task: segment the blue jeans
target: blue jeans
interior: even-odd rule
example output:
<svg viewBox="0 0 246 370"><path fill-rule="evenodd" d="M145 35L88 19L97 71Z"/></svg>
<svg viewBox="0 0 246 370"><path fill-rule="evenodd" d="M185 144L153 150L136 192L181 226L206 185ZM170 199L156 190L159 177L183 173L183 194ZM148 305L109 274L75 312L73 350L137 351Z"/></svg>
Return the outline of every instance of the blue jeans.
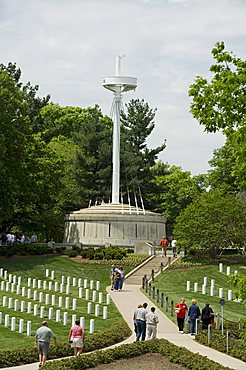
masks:
<svg viewBox="0 0 246 370"><path fill-rule="evenodd" d="M137 333L136 340L139 341L141 337L142 342L143 340L144 342L146 335L146 322L142 320L136 320L137 328Z"/></svg>
<svg viewBox="0 0 246 370"><path fill-rule="evenodd" d="M118 290L119 288L119 280L115 280L114 283L114 290Z"/></svg>
<svg viewBox="0 0 246 370"><path fill-rule="evenodd" d="M122 290L124 278L120 278L119 281L119 289Z"/></svg>
<svg viewBox="0 0 246 370"><path fill-rule="evenodd" d="M196 319L190 319L189 327L190 331L190 333L195 334L196 332Z"/></svg>

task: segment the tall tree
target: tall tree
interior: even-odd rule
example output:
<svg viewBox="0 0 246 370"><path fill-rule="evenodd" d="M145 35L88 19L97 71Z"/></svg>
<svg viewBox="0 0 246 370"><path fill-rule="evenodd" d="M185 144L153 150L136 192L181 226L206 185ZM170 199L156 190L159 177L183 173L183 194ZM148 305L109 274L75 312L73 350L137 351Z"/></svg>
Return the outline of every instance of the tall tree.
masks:
<svg viewBox="0 0 246 370"><path fill-rule="evenodd" d="M133 199L134 193L138 193L140 187L147 207L149 205L147 195L149 184L152 177L151 169L155 164L159 153L163 151L166 146L166 142L164 139L161 145L153 149L149 149L147 143L147 139L152 132L155 126L154 119L155 119L156 109L152 109L144 100L132 99L126 106L126 111L121 113L121 120L122 124L121 129L121 163L122 183L124 190L129 189Z"/></svg>
<svg viewBox="0 0 246 370"><path fill-rule="evenodd" d="M214 75L210 82L201 76L197 76L194 83L190 87L189 94L193 99L191 106L191 111L193 115L204 128L205 131L210 132L222 131L228 137L233 148L233 154L235 158L235 175L238 176L238 183L241 190L246 190L246 165L245 161L246 151L246 62L238 58L225 50L224 42L217 43L211 52L216 62L209 69Z"/></svg>

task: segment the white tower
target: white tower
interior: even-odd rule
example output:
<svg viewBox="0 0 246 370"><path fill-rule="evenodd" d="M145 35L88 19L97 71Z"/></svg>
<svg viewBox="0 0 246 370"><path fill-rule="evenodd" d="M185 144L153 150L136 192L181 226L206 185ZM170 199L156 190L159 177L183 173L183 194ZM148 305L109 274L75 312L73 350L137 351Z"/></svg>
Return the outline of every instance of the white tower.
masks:
<svg viewBox="0 0 246 370"><path fill-rule="evenodd" d="M112 160L113 164L112 185L112 203L115 204L119 203L120 172L120 114L122 102L122 93L125 92L136 89L137 85L137 79L133 77L121 76L121 59L125 56L123 55L116 57L116 71L115 76L107 77L103 79L103 87L104 87L114 92L114 95L112 107L112 116L114 124L113 129L113 156Z"/></svg>

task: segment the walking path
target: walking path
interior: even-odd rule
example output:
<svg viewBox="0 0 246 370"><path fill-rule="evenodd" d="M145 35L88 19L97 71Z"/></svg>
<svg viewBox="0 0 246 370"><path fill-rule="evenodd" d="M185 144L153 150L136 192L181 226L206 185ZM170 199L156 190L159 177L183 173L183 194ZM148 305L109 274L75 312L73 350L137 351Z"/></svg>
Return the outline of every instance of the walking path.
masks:
<svg viewBox="0 0 246 370"><path fill-rule="evenodd" d="M176 325L161 311L156 306L156 313L159 317L159 321L157 333L157 337L166 339L174 344L178 346L184 347L193 352L198 353L209 358L210 359L232 369L239 370L245 370L246 366L245 362L239 360L200 344L195 341L193 337L188 334L180 334ZM110 287L106 288L116 306L129 326L129 327L133 329L133 313L139 304L144 302L148 303L148 308L154 305L145 294L140 291L140 279L137 285L127 283L127 280L121 292L117 292L111 291ZM38 370L38 362L36 363L9 368L5 368L5 370ZM110 347L111 348L124 344L135 342L135 332L123 342L117 344ZM137 270L139 275L141 269ZM165 263L165 258L163 258L163 262Z"/></svg>

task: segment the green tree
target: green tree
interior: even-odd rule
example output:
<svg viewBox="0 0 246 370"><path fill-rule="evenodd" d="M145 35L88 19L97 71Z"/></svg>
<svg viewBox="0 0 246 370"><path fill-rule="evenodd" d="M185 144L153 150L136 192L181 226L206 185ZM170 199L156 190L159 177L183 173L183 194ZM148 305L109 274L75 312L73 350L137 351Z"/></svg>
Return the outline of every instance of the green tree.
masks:
<svg viewBox="0 0 246 370"><path fill-rule="evenodd" d="M148 206L150 205L147 194L150 190L149 188L152 177L151 169L155 164L159 153L160 153L166 148L166 140L159 146L149 150L147 143L147 139L152 132L155 126L154 119L155 119L156 109L151 109L148 104L144 100L132 99L126 106L126 111L121 113L121 120L122 124L121 129L121 179L123 191L124 193L128 189L132 198L134 198L134 194L138 193L140 188L144 199L144 203Z"/></svg>
<svg viewBox="0 0 246 370"><path fill-rule="evenodd" d="M190 171L182 171L181 167L177 166L171 166L158 162L153 168L153 173L156 175L152 181L155 187L155 192L150 195L150 199L156 211L164 215L167 219L167 229L168 235L172 235L173 228L177 217L183 209L184 210L205 188L203 175L192 177Z"/></svg>
<svg viewBox="0 0 246 370"><path fill-rule="evenodd" d="M224 192L216 191L206 192L196 199L177 217L174 229L174 234L180 245L184 246L188 251L192 252L197 251L208 254L212 257L215 257L219 251L228 247L232 246L240 248L246 243L246 210L245 205L238 196L234 196L229 194L225 195Z"/></svg>
<svg viewBox="0 0 246 370"><path fill-rule="evenodd" d="M231 275L229 278L231 285L235 288L234 293L236 297L236 298L240 299L244 302L246 303L246 276L238 273L235 275ZM246 337L245 338L246 340Z"/></svg>
<svg viewBox="0 0 246 370"><path fill-rule="evenodd" d="M224 42L217 43L211 52L216 62L209 69L213 73L213 77L210 82L201 76L197 76L194 83L190 86L189 93L193 100L191 107L191 111L193 115L204 128L205 132L211 132L222 131L228 138L232 147L235 160L234 174L237 178L237 183L241 190L246 190L246 164L245 160L246 154L246 61L241 60L225 50Z"/></svg>

